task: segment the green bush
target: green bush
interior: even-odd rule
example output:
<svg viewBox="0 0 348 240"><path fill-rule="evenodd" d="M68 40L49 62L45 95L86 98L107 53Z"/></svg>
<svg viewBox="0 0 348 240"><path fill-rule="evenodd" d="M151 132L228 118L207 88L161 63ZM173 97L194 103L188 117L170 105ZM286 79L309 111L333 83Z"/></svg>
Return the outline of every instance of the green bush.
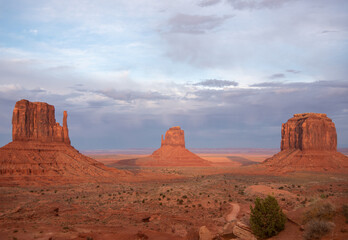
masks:
<svg viewBox="0 0 348 240"><path fill-rule="evenodd" d="M257 198L255 201L255 207L250 206L251 213L250 218L250 225L252 230L255 235L262 239L271 237L276 235L285 228L286 217L282 211L276 199L271 196L269 196L264 199Z"/></svg>

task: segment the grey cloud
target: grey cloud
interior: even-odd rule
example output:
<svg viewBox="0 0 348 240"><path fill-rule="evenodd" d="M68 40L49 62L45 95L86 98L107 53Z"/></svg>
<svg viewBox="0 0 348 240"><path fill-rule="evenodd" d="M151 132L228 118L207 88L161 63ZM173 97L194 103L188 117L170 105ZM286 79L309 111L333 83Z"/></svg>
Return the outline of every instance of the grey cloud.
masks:
<svg viewBox="0 0 348 240"><path fill-rule="evenodd" d="M117 91L113 89L110 89L106 90L99 90L95 93L99 93L104 95L115 100L127 101L130 102L136 100L163 100L171 98L158 92L154 92L150 91L149 92L131 91L130 90L126 91L125 90L121 91Z"/></svg>
<svg viewBox="0 0 348 240"><path fill-rule="evenodd" d="M269 75L269 79L276 79L285 78L285 75L281 73L276 73L278 74L274 74L270 76Z"/></svg>
<svg viewBox="0 0 348 240"><path fill-rule="evenodd" d="M325 30L321 32L322 34L333 33L339 32L340 31L332 30Z"/></svg>
<svg viewBox="0 0 348 240"><path fill-rule="evenodd" d="M212 87L216 87L221 88L229 86L238 86L238 82L234 81L224 80L212 79L208 79L194 84L193 85L197 86Z"/></svg>
<svg viewBox="0 0 348 240"><path fill-rule="evenodd" d="M221 2L221 0L203 0L199 2L198 5L198 6L203 7L207 7L215 5Z"/></svg>
<svg viewBox="0 0 348 240"><path fill-rule="evenodd" d="M34 93L46 93L47 91L47 90L39 88L34 89L28 90Z"/></svg>
<svg viewBox="0 0 348 240"><path fill-rule="evenodd" d="M313 86L318 87L335 88L348 88L348 81L329 81L325 80L327 81L321 80L323 81L317 81L313 83L312 82Z"/></svg>
<svg viewBox="0 0 348 240"><path fill-rule="evenodd" d="M292 88L299 88L297 89L304 88L344 88L348 88L348 82L346 81L315 81L313 82L291 82L287 83L283 82L264 82L250 85L250 87L254 87L273 88L285 88L283 89Z"/></svg>
<svg viewBox="0 0 348 240"><path fill-rule="evenodd" d="M301 73L301 71L292 69L288 69L287 72L296 74Z"/></svg>
<svg viewBox="0 0 348 240"><path fill-rule="evenodd" d="M224 140L234 147L242 147L253 143L269 147L275 147L279 146L281 124L285 122L295 113L310 112L315 112L326 113L335 122L338 134L338 142L339 146L347 146L348 138L346 135L348 128L346 121L348 117L348 97L348 88L341 88L337 86L347 86L348 84L340 81L319 81L310 83L300 82L291 84L283 83L275 83L272 87L256 89L231 88L224 90L199 90L195 92L196 97L191 101L201 102L202 106L189 113L195 115L200 121L200 125L195 126L191 126L196 134L200 133L205 136L194 136L195 141L209 144L218 148L221 143L215 143L212 139L216 138ZM241 136L241 138L236 139L235 136ZM231 136L230 140L226 134ZM205 128L209 125L209 129Z"/></svg>
<svg viewBox="0 0 348 240"><path fill-rule="evenodd" d="M75 67L72 66L60 65L58 66L51 67L46 69L48 71L57 71L55 72L64 71L68 71L75 70Z"/></svg>
<svg viewBox="0 0 348 240"><path fill-rule="evenodd" d="M264 83L259 83L250 85L250 87L280 87L284 85L282 82L262 82Z"/></svg>
<svg viewBox="0 0 348 240"><path fill-rule="evenodd" d="M29 100L36 100L45 101L56 106L56 114L61 114L62 110L69 110L69 125L71 140L77 148L82 149L109 148L156 147L160 145L160 137L170 126L179 125L186 131L186 141L190 147L279 147L281 124L285 122L295 113L308 112L325 112L335 122L338 133L338 144L342 147L347 147L348 137L348 128L347 124L348 114L348 81L319 81L310 83L303 82L291 83L278 82L274 83L263 83L264 88L230 88L220 89L198 88L186 88L182 86L181 91L196 96L192 98L177 99L168 97L165 92L146 92L109 90L99 94L107 95L113 99L128 101L137 100L157 100L166 99L166 103L157 112L150 109L141 109L143 105L130 108L128 104L117 105L111 100L92 101L84 100L88 105L74 105L65 99L72 96L62 96L58 95L54 97L46 96L38 99L37 95L32 95ZM2 95L0 99L1 114L6 115L1 124L2 129L9 129L0 136L0 143L5 144L10 140L10 119L15 100L9 100ZM18 96L16 100L20 99L19 95L28 93L16 90ZM172 105L178 106L179 112L173 111ZM87 93L97 93L93 89ZM56 117L61 120L61 115Z"/></svg>
<svg viewBox="0 0 348 240"><path fill-rule="evenodd" d="M210 15L209 16L197 15L177 14L168 21L169 28L169 32L174 33L182 33L197 34L201 34L205 33L210 30L212 30L218 27L224 23L227 20L233 17L232 15L226 15L221 17Z"/></svg>
<svg viewBox="0 0 348 240"><path fill-rule="evenodd" d="M263 9L265 8L269 9L276 8L280 7L286 3L289 2L294 1L292 0L227 0L228 3L234 8L240 10L248 10Z"/></svg>

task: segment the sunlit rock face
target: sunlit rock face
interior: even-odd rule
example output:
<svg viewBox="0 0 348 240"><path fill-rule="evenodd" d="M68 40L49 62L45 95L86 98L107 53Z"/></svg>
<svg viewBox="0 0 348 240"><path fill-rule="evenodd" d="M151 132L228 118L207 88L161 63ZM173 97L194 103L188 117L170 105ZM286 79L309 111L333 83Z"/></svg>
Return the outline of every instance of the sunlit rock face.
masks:
<svg viewBox="0 0 348 240"><path fill-rule="evenodd" d="M335 125L332 120L322 113L303 113L299 114L296 114L285 123L282 125L281 136L281 151L270 158L265 160L263 164L276 170L281 169L285 171L307 170L312 171L348 170L348 157L338 152L337 151L337 135Z"/></svg>
<svg viewBox="0 0 348 240"><path fill-rule="evenodd" d="M185 147L185 144L184 131L178 126L174 127L173 127L168 130L165 135L165 139L163 139L163 134L162 137L161 146L178 146Z"/></svg>
<svg viewBox="0 0 348 240"><path fill-rule="evenodd" d="M295 149L306 150L320 150L337 151L337 137L335 125L330 118L327 117L326 114L318 113L303 113L301 114L295 114L293 118L291 118L284 124L282 124L282 131L281 150Z"/></svg>
<svg viewBox="0 0 348 240"><path fill-rule="evenodd" d="M68 112L64 111L63 126L56 122L55 117L55 110L54 106L43 102L30 102L27 100L21 100L16 103L13 111L12 126L12 137L13 141L28 141L51 142L62 142L70 145L67 122L67 113Z"/></svg>

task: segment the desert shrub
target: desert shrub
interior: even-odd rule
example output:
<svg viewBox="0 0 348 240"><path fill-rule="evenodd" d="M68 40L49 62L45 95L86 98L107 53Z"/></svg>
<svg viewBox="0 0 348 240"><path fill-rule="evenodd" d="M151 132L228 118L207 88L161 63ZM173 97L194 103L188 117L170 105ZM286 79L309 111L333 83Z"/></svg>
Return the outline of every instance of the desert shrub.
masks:
<svg viewBox="0 0 348 240"><path fill-rule="evenodd" d="M276 199L271 196L269 196L264 199L256 198L255 203L255 207L250 206L251 213L250 218L250 225L252 230L255 235L262 239L271 237L276 235L285 228L286 217L282 211Z"/></svg>
<svg viewBox="0 0 348 240"><path fill-rule="evenodd" d="M304 234L304 238L307 240L315 239L319 239L330 232L334 227L335 226L334 223L325 220L313 219L306 224L306 226Z"/></svg>
<svg viewBox="0 0 348 240"><path fill-rule="evenodd" d="M317 202L304 214L304 223L306 223L313 219L323 220L330 221L334 217L336 212L335 207L334 205L328 202Z"/></svg>
<svg viewBox="0 0 348 240"><path fill-rule="evenodd" d="M346 219L346 223L348 223L348 205L343 205L342 207L343 215L344 215Z"/></svg>

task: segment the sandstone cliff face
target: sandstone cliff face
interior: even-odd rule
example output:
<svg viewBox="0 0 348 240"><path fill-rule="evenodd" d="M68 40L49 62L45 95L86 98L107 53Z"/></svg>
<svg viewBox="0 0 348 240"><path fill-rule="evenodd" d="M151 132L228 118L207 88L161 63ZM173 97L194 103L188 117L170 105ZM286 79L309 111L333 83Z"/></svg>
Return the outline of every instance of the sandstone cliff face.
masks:
<svg viewBox="0 0 348 240"><path fill-rule="evenodd" d="M67 113L65 110L63 121L63 128L55 119L55 110L54 106L41 102L30 102L27 100L21 100L17 102L13 111L12 126L12 137L13 141L29 141L52 142L62 142L70 145L70 141L68 133L67 118Z"/></svg>
<svg viewBox="0 0 348 240"><path fill-rule="evenodd" d="M67 112L64 110L63 119L63 126L55 122L55 111L54 106L41 102L30 102L26 100L21 100L16 103L13 113L13 141L1 148L0 149L0 186L2 182L16 181L20 184L34 182L46 181L48 183L55 183L58 181L67 181L71 182L78 181L96 181L108 179L113 179L127 176L128 172L106 167L101 163L78 152L75 148L70 145L67 122Z"/></svg>
<svg viewBox="0 0 348 240"><path fill-rule="evenodd" d="M304 150L322 150L337 151L337 136L335 126L331 119L326 116L326 114L312 113L304 113L302 114L295 114L293 118L289 119L286 124L282 124L282 129L281 150L295 149Z"/></svg>
<svg viewBox="0 0 348 240"><path fill-rule="evenodd" d="M173 127L168 130L165 135L165 139L163 139L163 134L162 137L161 146L178 146L185 147L185 141L184 134L184 130L181 130L181 128L177 126L175 127Z"/></svg>
<svg viewBox="0 0 348 240"><path fill-rule="evenodd" d="M348 171L348 157L338 152L337 151L337 137L335 125L330 118L327 117L326 114L316 113L302 113L300 114L296 114L285 123L282 126L281 151L270 158L265 160L263 164L272 168L275 170L280 169L283 171L295 171L299 170L320 171L328 171L335 170Z"/></svg>

